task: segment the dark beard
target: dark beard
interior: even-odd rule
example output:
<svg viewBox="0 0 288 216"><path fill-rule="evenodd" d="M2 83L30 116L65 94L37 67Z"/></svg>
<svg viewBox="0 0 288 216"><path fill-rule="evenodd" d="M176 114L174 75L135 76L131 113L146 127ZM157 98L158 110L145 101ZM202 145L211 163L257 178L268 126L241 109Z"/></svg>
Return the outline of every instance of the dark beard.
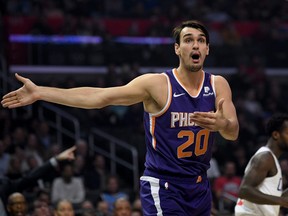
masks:
<svg viewBox="0 0 288 216"><path fill-rule="evenodd" d="M193 65L191 66L187 66L188 71L193 72L197 72L202 69L202 65Z"/></svg>

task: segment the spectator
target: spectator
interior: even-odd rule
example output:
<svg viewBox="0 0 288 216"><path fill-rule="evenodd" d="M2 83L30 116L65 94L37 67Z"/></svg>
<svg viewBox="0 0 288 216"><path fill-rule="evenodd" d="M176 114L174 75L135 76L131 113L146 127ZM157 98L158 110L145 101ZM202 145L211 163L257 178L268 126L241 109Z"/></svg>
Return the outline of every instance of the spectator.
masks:
<svg viewBox="0 0 288 216"><path fill-rule="evenodd" d="M45 121L41 121L43 122L40 122L38 127L37 134L39 140L42 145L42 147L46 150L47 150L51 147L52 143L53 136L50 130L50 128L47 122Z"/></svg>
<svg viewBox="0 0 288 216"><path fill-rule="evenodd" d="M85 195L85 190L83 182L81 178L77 177L75 177L73 169L73 165L70 163L66 163L66 165L65 163L61 169L62 173L63 174L59 177L55 178L52 184L51 194L52 196L52 202L55 203L59 201L60 200L65 199L72 203L74 205L80 204L80 203L84 201Z"/></svg>
<svg viewBox="0 0 288 216"><path fill-rule="evenodd" d="M97 210L100 214L102 216L110 216L111 214L109 212L109 206L108 202L104 201L99 201L97 204Z"/></svg>
<svg viewBox="0 0 288 216"><path fill-rule="evenodd" d="M141 201L139 197L137 197L133 202L132 207L132 211L131 216L141 216L143 215Z"/></svg>
<svg viewBox="0 0 288 216"><path fill-rule="evenodd" d="M45 189L41 189L37 192L36 196L36 200L40 200L39 201L47 203L48 206L51 206L51 195L49 190Z"/></svg>
<svg viewBox="0 0 288 216"><path fill-rule="evenodd" d="M53 215L52 210L48 204L44 201L37 199L35 201L34 199L33 205L32 216L51 216Z"/></svg>
<svg viewBox="0 0 288 216"><path fill-rule="evenodd" d="M77 148L76 155L78 155L82 156L82 157L85 161L84 160L85 167L88 166L88 165L90 162L89 147L87 141L83 139L78 139L80 140L77 140L75 144Z"/></svg>
<svg viewBox="0 0 288 216"><path fill-rule="evenodd" d="M2 209L6 206L9 195L17 191L20 192L32 187L36 184L37 180L41 178L46 177L47 174L52 175L56 167L57 170L58 164L59 162L67 160L72 160L74 159L74 155L75 147L72 147L62 152L58 155L57 156L52 158L40 167L35 170L34 170L23 177L19 179L13 180L6 178L1 178L0 181L0 204L2 203L4 204L2 206L0 205L0 210L1 216L6 216L6 209Z"/></svg>
<svg viewBox="0 0 288 216"><path fill-rule="evenodd" d="M139 196L138 195L134 201L133 202L133 206L132 204L133 209L135 209L142 210L142 206L141 201Z"/></svg>
<svg viewBox="0 0 288 216"><path fill-rule="evenodd" d="M83 158L87 158L89 155L88 143L83 139L78 139L80 140L77 140L75 144L77 148L77 152L76 153L77 155L81 155Z"/></svg>
<svg viewBox="0 0 288 216"><path fill-rule="evenodd" d="M74 175L78 177L81 177L82 178L84 174L85 170L85 160L82 155L76 155L76 157L74 163Z"/></svg>
<svg viewBox="0 0 288 216"><path fill-rule="evenodd" d="M10 154L6 153L5 150L4 142L1 139L0 141L0 178L3 177L6 173L8 169L9 165L10 158Z"/></svg>
<svg viewBox="0 0 288 216"><path fill-rule="evenodd" d="M67 200L63 199L59 200L58 200L55 206L54 212L54 216L74 216L75 214L73 206L71 202Z"/></svg>
<svg viewBox="0 0 288 216"><path fill-rule="evenodd" d="M238 197L238 192L241 182L241 178L235 175L236 173L235 163L231 161L227 161L225 164L224 169L224 174L221 176L215 179L213 188L217 199L219 202L219 210L223 211L225 210L230 212L231 214L234 210L234 207Z"/></svg>
<svg viewBox="0 0 288 216"><path fill-rule="evenodd" d="M21 215L22 216L26 216L27 214L28 208L26 199L22 193L16 192L14 193L12 193L8 198L7 211L9 212L9 216L17 216Z"/></svg>
<svg viewBox="0 0 288 216"><path fill-rule="evenodd" d="M114 214L112 215L117 216L131 216L132 213L131 206L130 202L128 200L124 198L120 198L116 199L116 200L114 204Z"/></svg>
<svg viewBox="0 0 288 216"><path fill-rule="evenodd" d="M105 184L107 179L106 162L104 156L98 154L94 156L94 160L93 161L92 166L90 169L86 170L85 175L84 173L85 185L86 189L91 192L96 192L103 191L105 188Z"/></svg>
<svg viewBox="0 0 288 216"><path fill-rule="evenodd" d="M95 216L97 215L96 212L95 208L93 204L90 200L85 200L81 203L80 210L80 216Z"/></svg>
<svg viewBox="0 0 288 216"><path fill-rule="evenodd" d="M28 133L27 144L26 143L25 148L24 152L26 156L33 156L36 160L38 165L41 166L43 163L43 148L42 150L38 139L36 135L32 133L30 133L29 135Z"/></svg>
<svg viewBox="0 0 288 216"><path fill-rule="evenodd" d="M122 191L120 189L118 176L112 175L108 177L107 182L106 189L101 195L102 200L107 202L109 205L109 210L111 214L113 211L115 201L119 198L128 198L128 195Z"/></svg>
<svg viewBox="0 0 288 216"><path fill-rule="evenodd" d="M7 170L6 177L10 178L11 179L17 179L22 177L23 175L21 168L21 158L17 157L16 155L12 155L10 158L9 165Z"/></svg>
<svg viewBox="0 0 288 216"><path fill-rule="evenodd" d="M143 214L141 210L137 209L132 209L131 216L143 216Z"/></svg>
<svg viewBox="0 0 288 216"><path fill-rule="evenodd" d="M7 152L11 154L14 154L16 152L17 148L21 148L22 149L24 148L26 144L27 132L25 128L19 126L15 128L12 133L12 142L10 146L8 147Z"/></svg>

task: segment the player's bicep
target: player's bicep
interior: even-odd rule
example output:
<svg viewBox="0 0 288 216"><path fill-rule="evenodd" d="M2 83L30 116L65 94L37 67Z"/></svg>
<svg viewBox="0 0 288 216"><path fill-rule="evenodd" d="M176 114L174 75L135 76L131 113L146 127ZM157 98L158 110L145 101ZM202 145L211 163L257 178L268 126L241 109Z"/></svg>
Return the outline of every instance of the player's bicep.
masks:
<svg viewBox="0 0 288 216"><path fill-rule="evenodd" d="M130 105L142 102L148 98L149 98L149 94L148 81L146 76L141 76L136 78L130 82L126 85L117 87L106 88L102 93L101 97L110 105Z"/></svg>
<svg viewBox="0 0 288 216"><path fill-rule="evenodd" d="M266 153L261 153L252 159L250 168L247 170L243 178L242 185L253 187L257 187L268 175L269 171L271 168L271 163L273 163L274 162L270 159L272 158L273 159L269 152L264 152Z"/></svg>
<svg viewBox="0 0 288 216"><path fill-rule="evenodd" d="M215 82L216 100L217 101L215 101L217 107L219 105L218 104L219 100L223 98L224 100L223 106L224 112L227 118L237 117L236 116L236 110L232 100L232 94L230 86L227 80L221 76L214 76Z"/></svg>

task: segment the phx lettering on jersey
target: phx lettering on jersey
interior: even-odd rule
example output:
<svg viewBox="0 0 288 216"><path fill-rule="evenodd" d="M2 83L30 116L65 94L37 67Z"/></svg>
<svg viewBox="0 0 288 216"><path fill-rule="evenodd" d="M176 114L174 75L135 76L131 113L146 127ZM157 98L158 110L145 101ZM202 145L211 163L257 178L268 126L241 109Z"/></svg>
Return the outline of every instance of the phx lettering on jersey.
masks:
<svg viewBox="0 0 288 216"><path fill-rule="evenodd" d="M196 126L199 126L196 123L191 120L191 118L193 114L193 111L192 113L184 112L171 112L171 123L170 127L172 128L179 127ZM214 111L209 111L212 112Z"/></svg>
<svg viewBox="0 0 288 216"><path fill-rule="evenodd" d="M194 126L198 126L191 120L191 116L193 115L193 113L183 112L171 112L171 128L175 128L176 126L181 127Z"/></svg>

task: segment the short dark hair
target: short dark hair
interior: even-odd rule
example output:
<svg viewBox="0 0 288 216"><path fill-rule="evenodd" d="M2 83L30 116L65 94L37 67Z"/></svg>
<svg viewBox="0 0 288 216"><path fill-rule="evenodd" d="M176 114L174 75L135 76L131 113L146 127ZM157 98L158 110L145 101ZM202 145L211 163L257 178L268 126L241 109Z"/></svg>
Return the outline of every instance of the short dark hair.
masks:
<svg viewBox="0 0 288 216"><path fill-rule="evenodd" d="M281 113L277 113L272 116L267 123L266 130L266 131L270 137L274 131L278 131L279 132L285 127L284 123L287 121L288 123L288 114Z"/></svg>
<svg viewBox="0 0 288 216"><path fill-rule="evenodd" d="M209 33L205 26L200 21L194 20L188 20L190 21L185 21L183 22L179 25L174 28L172 33L176 43L179 44L180 44L180 34L183 28L188 27L194 28L199 30L203 32L206 38L206 44L209 44Z"/></svg>

